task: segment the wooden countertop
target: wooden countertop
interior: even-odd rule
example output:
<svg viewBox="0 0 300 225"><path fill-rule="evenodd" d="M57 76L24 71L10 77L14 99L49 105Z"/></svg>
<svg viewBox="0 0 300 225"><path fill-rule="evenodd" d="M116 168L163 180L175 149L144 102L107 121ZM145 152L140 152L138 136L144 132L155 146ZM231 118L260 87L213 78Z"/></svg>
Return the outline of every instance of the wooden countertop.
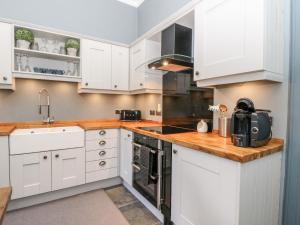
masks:
<svg viewBox="0 0 300 225"><path fill-rule="evenodd" d="M76 125L81 127L85 130L93 130L104 129L121 128L156 138L189 148L218 156L235 161L243 163L251 161L283 150L284 141L281 139L273 139L265 146L257 148L243 148L234 146L231 142L230 138L224 138L215 133L209 133L203 134L196 132L192 132L176 134L163 135L150 132L139 129L139 127L156 126L160 125L160 123L151 121L131 122L122 122L118 120L87 120L83 121L68 121L66 122L62 121L49 125L45 125L41 123L26 123L4 124L0 124L0 130L5 131L0 134L8 135L16 128L26 128L47 127L68 126L72 126ZM10 129L6 128L10 126Z"/></svg>
<svg viewBox="0 0 300 225"><path fill-rule="evenodd" d="M12 189L9 187L5 187L7 188L0 188L0 225L2 224L4 216L5 215L7 206L10 200Z"/></svg>

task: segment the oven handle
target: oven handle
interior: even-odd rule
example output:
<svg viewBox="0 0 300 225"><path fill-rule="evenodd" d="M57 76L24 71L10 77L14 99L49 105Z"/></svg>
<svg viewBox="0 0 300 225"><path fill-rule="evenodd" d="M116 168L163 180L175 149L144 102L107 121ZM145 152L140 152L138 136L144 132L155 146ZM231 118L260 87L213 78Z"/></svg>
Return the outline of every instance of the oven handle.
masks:
<svg viewBox="0 0 300 225"><path fill-rule="evenodd" d="M132 146L133 145L140 148L143 146L140 144L138 144L134 142L132 142Z"/></svg>
<svg viewBox="0 0 300 225"><path fill-rule="evenodd" d="M161 150L159 150L158 153L158 174L157 191L157 208L160 209L161 209L161 191L162 175L162 160L163 160L162 158L164 154L165 153Z"/></svg>
<svg viewBox="0 0 300 225"><path fill-rule="evenodd" d="M132 166L139 171L142 169L134 163L132 163Z"/></svg>

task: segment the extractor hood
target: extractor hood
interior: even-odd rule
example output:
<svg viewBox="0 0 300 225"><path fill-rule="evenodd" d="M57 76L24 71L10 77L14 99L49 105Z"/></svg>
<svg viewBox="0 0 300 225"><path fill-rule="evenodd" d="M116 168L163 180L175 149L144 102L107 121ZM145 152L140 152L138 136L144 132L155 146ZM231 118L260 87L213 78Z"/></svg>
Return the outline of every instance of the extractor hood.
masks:
<svg viewBox="0 0 300 225"><path fill-rule="evenodd" d="M178 24L174 24L162 31L161 42L161 58L154 59L147 63L148 69L155 70L159 70L173 72L177 72L189 70L193 70L192 46L192 29Z"/></svg>

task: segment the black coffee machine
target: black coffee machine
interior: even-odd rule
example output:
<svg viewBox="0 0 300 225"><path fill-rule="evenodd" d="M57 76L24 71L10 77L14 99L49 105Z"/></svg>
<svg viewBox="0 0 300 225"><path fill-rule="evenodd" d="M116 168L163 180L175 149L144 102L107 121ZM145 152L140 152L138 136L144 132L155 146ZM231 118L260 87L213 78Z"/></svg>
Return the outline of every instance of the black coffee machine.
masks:
<svg viewBox="0 0 300 225"><path fill-rule="evenodd" d="M232 142L235 146L244 147L258 147L266 145L272 137L271 125L272 123L269 114L271 111L267 110L255 109L253 102L247 98L242 98L238 100L234 113L232 114L231 125L231 134L232 134L231 138Z"/></svg>

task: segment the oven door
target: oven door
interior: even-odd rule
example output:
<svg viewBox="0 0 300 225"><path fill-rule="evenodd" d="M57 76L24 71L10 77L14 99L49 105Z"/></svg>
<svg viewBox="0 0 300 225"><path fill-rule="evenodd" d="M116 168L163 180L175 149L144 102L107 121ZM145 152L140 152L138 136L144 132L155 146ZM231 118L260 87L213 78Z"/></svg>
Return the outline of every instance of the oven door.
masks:
<svg viewBox="0 0 300 225"><path fill-rule="evenodd" d="M133 165L133 187L141 194L150 202L157 208L159 202L158 200L160 195L160 178L158 168L158 164L159 150L153 149L146 146L134 143L133 145L134 153L134 157L132 167Z"/></svg>

